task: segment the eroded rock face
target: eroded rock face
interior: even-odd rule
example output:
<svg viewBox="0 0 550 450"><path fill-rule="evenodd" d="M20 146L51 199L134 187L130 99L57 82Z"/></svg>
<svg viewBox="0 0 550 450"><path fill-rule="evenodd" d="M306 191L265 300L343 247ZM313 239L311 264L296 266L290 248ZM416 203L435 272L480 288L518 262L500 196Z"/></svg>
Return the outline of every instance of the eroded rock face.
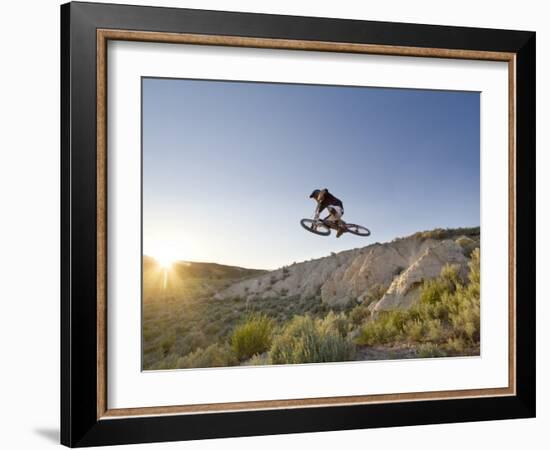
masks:
<svg viewBox="0 0 550 450"><path fill-rule="evenodd" d="M435 278L441 273L441 269L447 264L459 266L459 273L464 279L467 273L467 259L464 255L462 247L454 241L450 240L445 240L432 247L427 248L402 274L395 278L381 299L368 307L374 312L397 309L408 309L418 299L419 289L424 281Z"/></svg>
<svg viewBox="0 0 550 450"><path fill-rule="evenodd" d="M246 298L251 301L262 299L293 296L303 299L318 297L326 304L333 306L356 302L370 301L374 293L385 292L381 299L371 304L370 309L375 312L398 308L408 308L418 299L418 290L423 281L438 277L444 264L454 264L459 266L461 274L466 275L467 263L463 242L459 243L452 239L427 239L416 236L406 238L383 244L374 244L363 248L346 251L323 258L292 265L257 277L239 282L218 293L215 297L222 299L237 297Z"/></svg>
<svg viewBox="0 0 550 450"><path fill-rule="evenodd" d="M217 294L218 299L237 297L253 299L262 299L280 296L296 296L302 298L309 298L321 295L321 288L331 276L343 267L345 267L359 250L353 250L320 259L304 262L270 272L262 276L240 282Z"/></svg>
<svg viewBox="0 0 550 450"><path fill-rule="evenodd" d="M372 293L389 287L397 276L407 269L425 250L437 245L440 241L432 240L424 240L416 238L409 238L385 244L377 244L364 248L346 267L334 272L330 278L324 283L321 289L321 297L324 302L331 305L344 303L348 301L354 300L360 303L370 298Z"/></svg>

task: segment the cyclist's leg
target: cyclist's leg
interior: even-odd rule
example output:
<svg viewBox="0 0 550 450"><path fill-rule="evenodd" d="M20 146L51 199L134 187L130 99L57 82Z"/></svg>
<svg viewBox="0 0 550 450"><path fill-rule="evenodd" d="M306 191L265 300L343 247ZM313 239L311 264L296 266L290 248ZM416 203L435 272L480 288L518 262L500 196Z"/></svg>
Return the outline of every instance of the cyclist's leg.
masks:
<svg viewBox="0 0 550 450"><path fill-rule="evenodd" d="M329 206L330 216L330 220L332 224L336 227L337 231L336 238L340 237L346 230L344 226L344 222L340 219L343 214L343 211L341 207L335 206Z"/></svg>
<svg viewBox="0 0 550 450"><path fill-rule="evenodd" d="M327 208L328 214L323 220L325 221L334 222L336 219L335 215L336 211L335 210L332 206L328 206Z"/></svg>
<svg viewBox="0 0 550 450"><path fill-rule="evenodd" d="M329 215L324 219L334 223L339 226L343 226L345 224L344 223L341 218L343 214L343 209L337 206L330 206L328 207Z"/></svg>
<svg viewBox="0 0 550 450"><path fill-rule="evenodd" d="M343 209L338 206L329 206L328 209L330 213L330 216L331 220L335 221L339 221L341 218L343 214Z"/></svg>

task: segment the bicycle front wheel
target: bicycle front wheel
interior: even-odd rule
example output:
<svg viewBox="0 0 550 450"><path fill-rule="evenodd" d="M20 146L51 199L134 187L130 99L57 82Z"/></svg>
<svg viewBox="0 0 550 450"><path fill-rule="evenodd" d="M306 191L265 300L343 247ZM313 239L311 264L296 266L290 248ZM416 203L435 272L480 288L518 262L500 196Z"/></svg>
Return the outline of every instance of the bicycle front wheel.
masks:
<svg viewBox="0 0 550 450"><path fill-rule="evenodd" d="M330 235L330 229L324 224L320 221L317 221L309 219L303 219L299 222L303 228L317 235L326 236Z"/></svg>

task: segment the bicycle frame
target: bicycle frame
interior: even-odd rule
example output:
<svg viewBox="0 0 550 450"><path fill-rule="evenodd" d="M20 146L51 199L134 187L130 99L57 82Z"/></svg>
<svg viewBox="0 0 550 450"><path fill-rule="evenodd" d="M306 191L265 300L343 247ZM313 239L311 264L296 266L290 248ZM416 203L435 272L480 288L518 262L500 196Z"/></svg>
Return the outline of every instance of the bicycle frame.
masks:
<svg viewBox="0 0 550 450"><path fill-rule="evenodd" d="M323 219L319 218L320 219L316 219L314 226L316 226L317 222L321 223L328 227L329 228L334 230L338 230L339 228L334 221L330 220L327 218ZM341 218L340 220L343 225L345 225L345 223Z"/></svg>

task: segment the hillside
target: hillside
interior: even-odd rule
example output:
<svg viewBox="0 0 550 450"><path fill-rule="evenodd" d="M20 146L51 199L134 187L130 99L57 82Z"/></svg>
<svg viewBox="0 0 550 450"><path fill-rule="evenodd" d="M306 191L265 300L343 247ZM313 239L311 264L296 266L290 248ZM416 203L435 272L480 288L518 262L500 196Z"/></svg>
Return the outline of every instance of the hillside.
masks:
<svg viewBox="0 0 550 450"><path fill-rule="evenodd" d="M437 230L422 232L384 244L376 243L368 246L289 266L238 282L217 293L216 298L221 300L233 298L244 298L250 301L259 301L275 297L296 297L302 299L318 297L325 304L329 306L368 302L384 293L380 300L372 307L375 311L410 307L417 296L417 291L422 282L437 277L445 264L459 265L462 278L466 276L467 257L474 248L479 246L480 237L478 228L467 229Z"/></svg>
<svg viewBox="0 0 550 450"><path fill-rule="evenodd" d="M421 232L385 243L379 243L284 267L270 272L216 264L178 261L167 270L146 255L143 259L143 370L244 365L286 364L337 361L479 355L480 311L479 247L480 243L479 227Z"/></svg>

